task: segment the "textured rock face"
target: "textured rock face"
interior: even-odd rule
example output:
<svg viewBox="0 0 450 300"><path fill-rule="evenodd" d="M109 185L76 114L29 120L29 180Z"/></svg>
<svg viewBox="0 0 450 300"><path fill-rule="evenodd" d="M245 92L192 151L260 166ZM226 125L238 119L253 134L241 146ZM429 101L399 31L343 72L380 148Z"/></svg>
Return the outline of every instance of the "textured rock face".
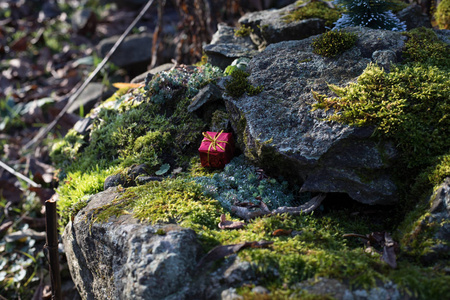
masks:
<svg viewBox="0 0 450 300"><path fill-rule="evenodd" d="M151 51L147 51L152 48L152 35L145 33L143 34L137 34L128 36L124 41L118 48L110 60L116 65L120 67L124 67L129 66L134 64L145 63L149 62L151 58ZM103 40L99 43L98 48L101 56L104 57L113 46L120 36L114 36Z"/></svg>
<svg viewBox="0 0 450 300"><path fill-rule="evenodd" d="M157 228L149 225L138 224L130 215L124 215L117 219L111 218L109 222L103 224L96 222L91 225L89 221L94 209L113 201L119 194L113 188L98 194L91 198L87 207L80 211L74 219L65 229L63 239L71 273L74 281L83 299L161 299L166 298L183 299L183 287L189 284L199 254L201 250L195 234L192 230L181 228L175 225L165 225ZM165 234L156 234L157 229Z"/></svg>
<svg viewBox="0 0 450 300"><path fill-rule="evenodd" d="M239 21L240 24L252 28L254 32L252 36L253 41L260 46L264 46L267 44L290 40L299 40L307 37L325 32L325 20L317 18L308 19L287 23L282 19L284 15L294 10L298 7L296 4L292 4L280 9L265 10L246 14Z"/></svg>
<svg viewBox="0 0 450 300"><path fill-rule="evenodd" d="M431 247L433 251L424 258L425 261L432 261L440 257L450 257L450 177L447 177L441 185L439 185L430 199L432 205L430 209L430 214L419 226L425 227L437 226L433 237L436 242L437 243Z"/></svg>
<svg viewBox="0 0 450 300"><path fill-rule="evenodd" d="M255 45L249 37L235 37L235 28L222 24L218 24L218 31L213 36L210 44L204 47L204 50L208 57L208 62L221 68L224 69L233 62L234 59L242 57L252 57L258 53Z"/></svg>
<svg viewBox="0 0 450 300"><path fill-rule="evenodd" d="M251 263L242 261L235 254L227 257L219 269L200 268L198 263L204 254L194 231L172 224L152 226L146 223L140 223L130 215L123 215L118 218L112 217L106 223L92 222L92 215L95 210L114 201L120 194L114 187L91 197L88 203L66 227L63 236L63 243L71 275L82 299L171 299L175 300L186 299L218 299L222 291L231 287L238 287L245 283L255 284L258 279Z"/></svg>
<svg viewBox="0 0 450 300"><path fill-rule="evenodd" d="M372 54L378 51L389 51L394 61L399 58L405 38L399 33L376 30L352 28L359 38L356 46L332 60L312 53L312 38L296 41L290 41L269 45L263 52L252 59L250 65L251 75L249 79L254 86L264 86L263 92L255 96L245 95L238 99L226 98L227 108L231 115L233 125L238 135L238 141L245 150L247 156L252 157L265 167L290 178L298 178L303 191L348 193L353 199L366 204L392 204L396 202L396 187L389 175L389 166L396 152L392 145L375 141L371 136L373 130L369 128L353 128L332 122L323 121L327 114L321 110L311 111L311 105L314 101L311 91L331 95L327 84L345 85L354 80L362 73L366 66L380 56Z"/></svg>

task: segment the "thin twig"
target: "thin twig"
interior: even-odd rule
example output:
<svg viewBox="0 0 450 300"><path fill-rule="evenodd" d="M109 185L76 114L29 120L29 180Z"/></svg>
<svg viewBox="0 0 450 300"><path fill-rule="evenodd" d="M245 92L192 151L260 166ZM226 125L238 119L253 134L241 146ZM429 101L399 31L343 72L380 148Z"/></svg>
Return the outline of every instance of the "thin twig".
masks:
<svg viewBox="0 0 450 300"><path fill-rule="evenodd" d="M22 174L16 171L12 168L0 160L0 166L3 168L7 171L19 178L25 181L30 185L34 187L40 187L42 186L38 184L32 180L28 178Z"/></svg>
<svg viewBox="0 0 450 300"><path fill-rule="evenodd" d="M81 86L69 99L65 106L54 120L47 126L42 128L34 138L23 147L26 149L32 148L35 144L39 144L42 140L53 128L67 111L73 103L85 89L87 86L94 78L97 74L104 66L120 45L149 8L152 4L154 0L149 0L139 14L120 37L101 62L96 68L84 82Z"/></svg>
<svg viewBox="0 0 450 300"><path fill-rule="evenodd" d="M53 197L45 202L46 216L46 234L47 232L46 248L48 249L49 259L49 268L51 280L52 290L52 299L57 300L62 300L61 287L61 281L59 260L58 243L58 231L57 214L56 199L57 198Z"/></svg>

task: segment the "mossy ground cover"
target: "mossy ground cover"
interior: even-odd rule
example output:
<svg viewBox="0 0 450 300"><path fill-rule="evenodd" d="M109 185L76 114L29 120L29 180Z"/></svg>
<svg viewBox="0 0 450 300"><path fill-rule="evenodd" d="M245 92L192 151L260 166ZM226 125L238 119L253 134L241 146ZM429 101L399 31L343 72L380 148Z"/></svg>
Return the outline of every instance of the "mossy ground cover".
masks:
<svg viewBox="0 0 450 300"><path fill-rule="evenodd" d="M418 28L404 34L408 37L403 53L404 63L393 67L389 73L375 65L369 65L357 82L341 87L330 85L330 89L337 94L337 98L314 94L317 101L314 105L315 109L332 109L329 120L345 123L354 126L376 126L374 138L391 139L396 144L400 154L400 160L395 168L401 193L402 203L398 209L399 220L406 216L397 228L395 237L401 241L403 253L411 259L418 261L425 255L433 252L431 246L447 242L438 240L433 236L440 224L422 222L429 216L430 204L428 200L434 188L450 175L449 153L450 145L449 135L450 131L450 84L449 69L450 47L439 40L431 29ZM443 255L441 264L448 263L448 256Z"/></svg>
<svg viewBox="0 0 450 300"><path fill-rule="evenodd" d="M274 242L270 249L245 249L238 254L242 259L252 262L261 278L261 284L269 288L275 297L286 298L293 284L300 281L321 276L339 279L355 288L370 288L380 282L392 280L405 293L424 299L438 299L450 294L448 283L450 277L440 266L425 266L416 260L420 254L404 248L398 256L398 269L392 269L380 259L380 254L366 252L362 243L355 239L343 238L344 233L368 234L375 231L397 231L396 238L400 239L413 230L413 224L425 214L423 209L410 212L405 222L397 227L401 219L388 223L378 223L368 218L352 214L354 210L343 208L331 209L311 215L275 215L250 220L243 229L231 231L220 230L217 226L223 213L229 221L233 219L220 197L224 192L216 193L206 186L223 181L224 188L241 191L234 196L247 195L263 199L270 188L278 186L284 198L289 199L289 187L283 187L282 181L274 178L256 179L246 175L246 181L238 176L231 180L226 172L201 168L195 151L201 138L200 133L206 125L194 116L186 113L186 108L196 89L222 75L206 65L204 71L194 73L197 79L177 73L162 75L147 83L145 88L127 93L119 93L100 110L89 137L84 137L73 132L54 147L53 155L62 168L59 205L63 226L67 223L71 216L84 206L89 196L102 190L104 178L133 164L146 163L155 171L168 162L172 169L181 166L184 171L175 176L169 176L160 182L153 182L140 186L127 188L123 195L106 206L97 209L89 222L103 222L115 215L132 214L143 222L154 223L176 222L182 226L194 229L202 243L205 253L214 246L264 240ZM371 87L392 89L390 80L400 86L398 95L408 95L421 112L422 101L432 101L436 93L448 93L444 85L443 70L432 65L409 65L397 67L392 74L382 73L374 65L367 68L367 81ZM441 153L441 148L447 146L441 139L431 149L427 169L419 161L417 166L427 171L419 176L430 187L449 174L448 153ZM375 109L372 113L362 113L364 117L373 122L383 117L398 118L401 113ZM345 115L357 124L361 119L346 111L339 99L320 98L322 104L342 105L339 116ZM403 123L383 121L379 133L393 133ZM425 81L430 81L432 87L414 92L415 75ZM278 229L298 231L297 235L276 236L272 233ZM441 135L440 126L449 120L441 116L431 132L438 130L437 138ZM380 94L382 101L389 101L390 91L381 89ZM444 97L435 104L433 112L449 98ZM417 147L405 152L412 159ZM412 205L416 205L418 199L404 198ZM420 240L418 248L430 242L425 238ZM343 93L340 99L348 99L352 94ZM251 298L251 294L243 288L240 292ZM389 209L381 218L393 215ZM417 134L418 141L426 135ZM348 100L352 105L358 102ZM400 76L404 72L411 75ZM359 111L350 105L353 111Z"/></svg>

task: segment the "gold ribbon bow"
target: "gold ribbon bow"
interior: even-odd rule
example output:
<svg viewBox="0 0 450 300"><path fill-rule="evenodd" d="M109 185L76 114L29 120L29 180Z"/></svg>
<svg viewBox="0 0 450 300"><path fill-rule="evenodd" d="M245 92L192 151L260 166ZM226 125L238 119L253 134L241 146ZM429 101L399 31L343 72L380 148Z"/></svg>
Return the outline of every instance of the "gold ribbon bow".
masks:
<svg viewBox="0 0 450 300"><path fill-rule="evenodd" d="M225 151L224 147L223 147L217 143L224 143L228 144L228 142L223 140L218 140L218 139L223 132L223 130L216 134L214 138L206 132L201 133L204 137L204 142L205 140L205 139L210 142L210 144L208 148L207 155L208 164L210 163L210 159L209 156L211 148L213 148L216 152L218 147L224 151Z"/></svg>

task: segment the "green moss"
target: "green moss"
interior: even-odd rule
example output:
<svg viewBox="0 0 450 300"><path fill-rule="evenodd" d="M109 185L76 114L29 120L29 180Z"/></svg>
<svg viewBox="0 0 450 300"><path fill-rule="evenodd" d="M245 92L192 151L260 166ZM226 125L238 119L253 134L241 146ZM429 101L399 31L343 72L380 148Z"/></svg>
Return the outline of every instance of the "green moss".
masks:
<svg viewBox="0 0 450 300"><path fill-rule="evenodd" d="M443 0L441 1L440 1L434 14L434 19L435 17L436 22L440 29L449 29L450 27L450 1L448 0Z"/></svg>
<svg viewBox="0 0 450 300"><path fill-rule="evenodd" d="M245 37L250 35L253 31L254 30L250 27L248 27L244 24L242 24L239 29L236 29L234 33L235 36L238 37Z"/></svg>
<svg viewBox="0 0 450 300"><path fill-rule="evenodd" d="M69 166L69 165L77 160L77 157L80 150L86 143L83 136L77 133L75 130L71 129L66 135L65 138L58 141L53 144L52 149L50 153L51 158L57 165L59 167Z"/></svg>
<svg viewBox="0 0 450 300"><path fill-rule="evenodd" d="M432 29L422 27L420 28L416 28L405 33L404 33L408 38L402 55L406 60L407 62L424 63L431 65L434 65L440 68L450 68L450 46L444 42L440 41L436 34Z"/></svg>
<svg viewBox="0 0 450 300"><path fill-rule="evenodd" d="M127 92L120 90L109 100L101 105L93 122L89 135L84 137L72 131L61 141L53 146L52 157L55 163L60 169L60 176L61 182L58 190L61 200L60 210L62 226L65 226L70 218L70 208L85 197L103 190L103 183L106 177L135 164L145 164L155 172L162 164L168 164L174 169L178 167L184 168L188 166L190 157L196 152L201 139L201 133L204 129L205 123L193 114L187 113L187 107L190 103L189 96L202 85L221 75L221 71L206 65L195 69L192 73L182 72L166 74L164 78L168 80L157 93L149 87L146 92L144 89ZM170 99L170 103L160 103L154 100L155 95ZM169 90L170 85L174 87L176 92Z"/></svg>
<svg viewBox="0 0 450 300"><path fill-rule="evenodd" d="M448 116L450 104L450 80L447 72L432 66L417 65L393 67L390 73L385 73L380 67L370 64L356 82L344 87L338 87L330 84L330 88L339 96L330 98L314 94L318 102L313 108L333 108L336 112L328 119L356 126L376 126L378 134L394 139L402 151L404 162L413 167L428 165L435 156L443 154L450 146L450 140L445 138L450 132L450 120Z"/></svg>
<svg viewBox="0 0 450 300"><path fill-rule="evenodd" d="M388 74L377 65L369 65L356 82L345 87L329 86L339 97L328 97L314 93L317 103L313 105L315 109L334 109L328 119L356 126L375 126L377 138L394 142L399 150L400 160L394 167L401 196L401 204L398 208L400 218L406 216L397 229L395 238L401 241L404 255L419 261L425 255L431 254L433 247L441 242L435 238L435 231L443 225L436 222L428 222L430 205L429 198L432 190L450 175L449 141L450 127L449 111L450 105L450 84L448 62L448 46L442 44L432 30L421 28L410 31L403 55L407 58L406 64L394 66Z"/></svg>
<svg viewBox="0 0 450 300"><path fill-rule="evenodd" d="M325 25L330 27L340 18L341 14L337 9L332 9L326 4L322 2L316 1L311 1L306 5L298 8L294 10L283 16L283 21L287 23L306 19L315 18L320 18L326 20Z"/></svg>
<svg viewBox="0 0 450 300"><path fill-rule="evenodd" d="M320 55L327 57L334 57L339 54L351 48L355 45L357 39L357 35L355 34L339 30L333 30L325 33L321 35L317 38L313 39L313 52Z"/></svg>
<svg viewBox="0 0 450 300"><path fill-rule="evenodd" d="M258 94L263 90L263 86L255 87L249 83L248 78L249 74L246 72L238 68L234 68L231 73L231 78L225 85L226 93L231 96L237 98L241 97L245 93L251 96Z"/></svg>

